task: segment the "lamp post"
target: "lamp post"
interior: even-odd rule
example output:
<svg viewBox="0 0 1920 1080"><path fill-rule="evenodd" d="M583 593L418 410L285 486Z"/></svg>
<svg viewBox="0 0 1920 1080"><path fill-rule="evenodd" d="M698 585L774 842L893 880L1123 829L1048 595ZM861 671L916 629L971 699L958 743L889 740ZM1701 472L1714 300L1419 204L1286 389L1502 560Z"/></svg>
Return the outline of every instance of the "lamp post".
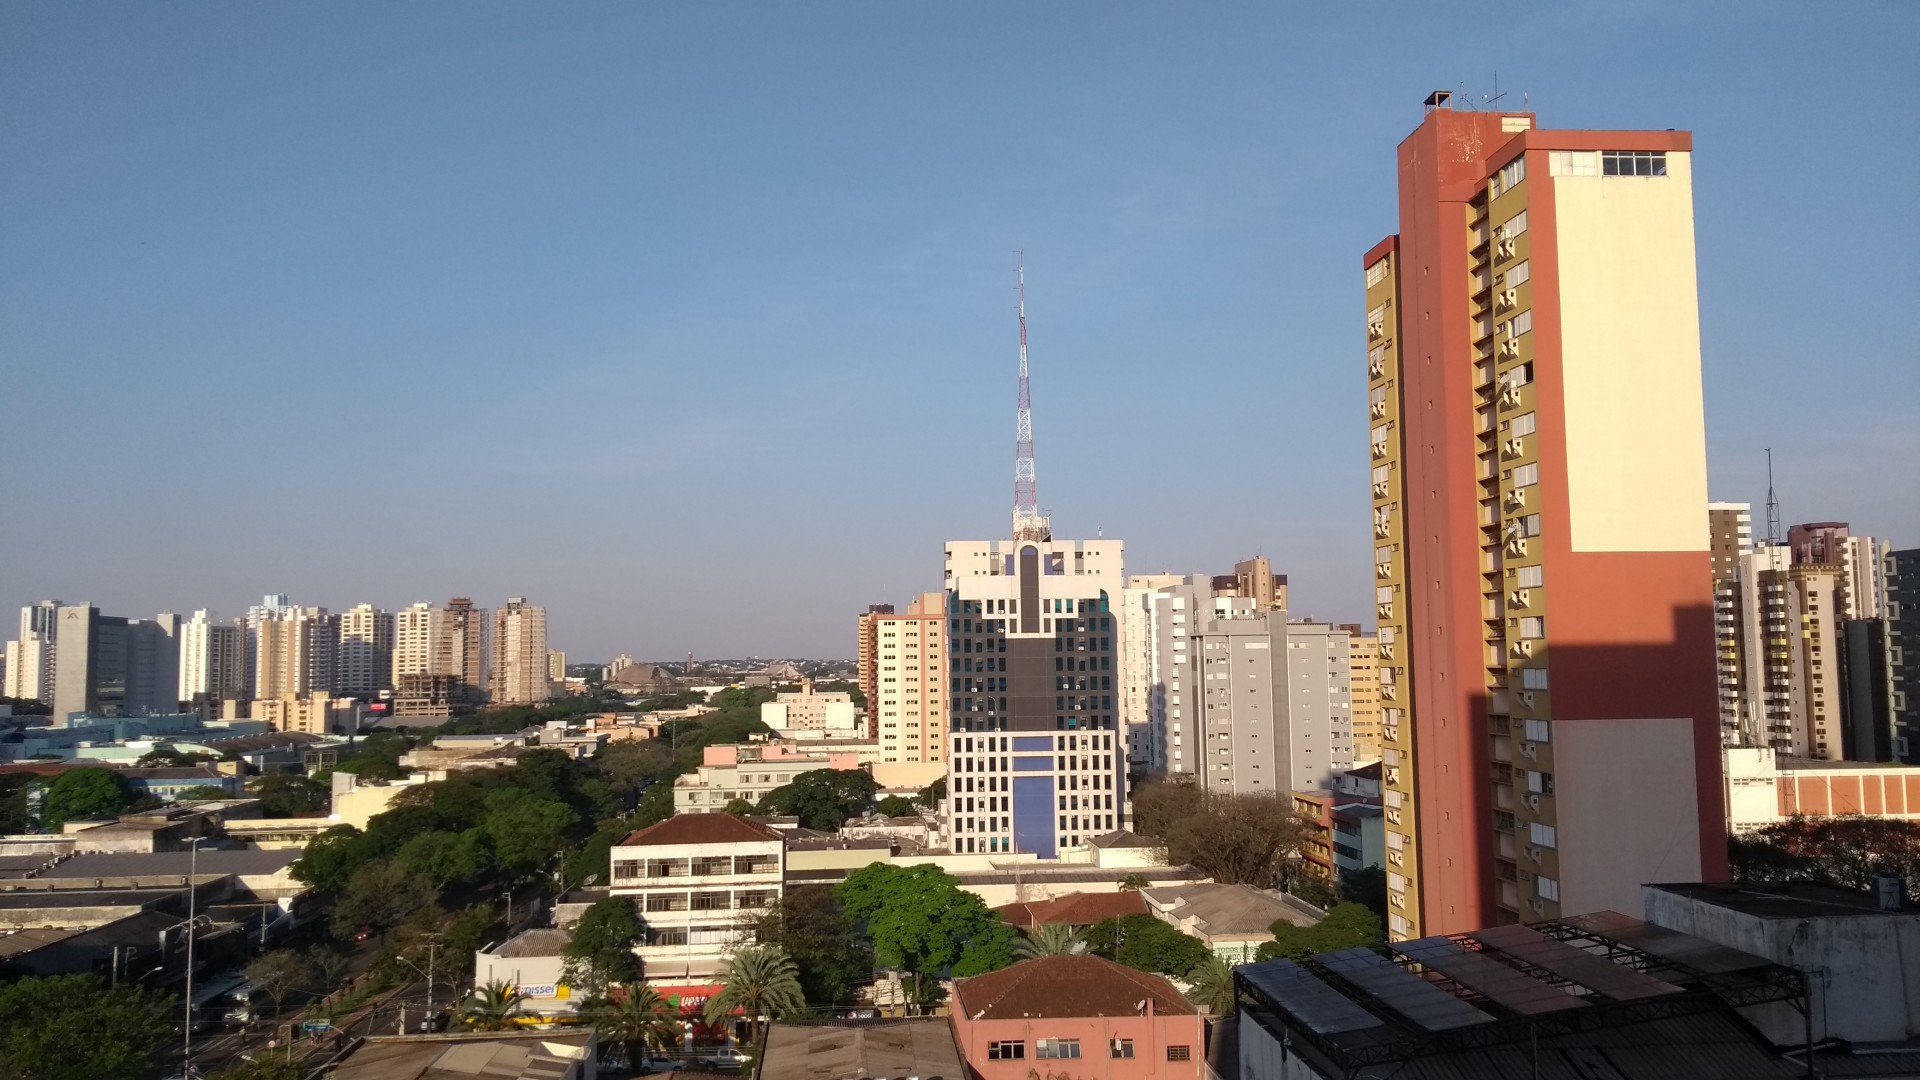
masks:
<svg viewBox="0 0 1920 1080"><path fill-rule="evenodd" d="M187 942L185 981L185 991L183 1001L183 1012L184 1022L182 1075L189 1075L191 1070L192 1016L192 995L193 989L196 903L197 849L204 837L195 837L188 840L190 851L190 867L187 882L188 899Z"/></svg>

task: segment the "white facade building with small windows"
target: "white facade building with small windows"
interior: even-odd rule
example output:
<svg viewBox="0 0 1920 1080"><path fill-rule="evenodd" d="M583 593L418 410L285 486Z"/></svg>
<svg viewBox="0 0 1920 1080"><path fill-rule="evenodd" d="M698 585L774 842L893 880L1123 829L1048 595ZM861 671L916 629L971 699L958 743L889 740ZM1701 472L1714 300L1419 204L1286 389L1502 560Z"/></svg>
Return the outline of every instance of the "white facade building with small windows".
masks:
<svg viewBox="0 0 1920 1080"><path fill-rule="evenodd" d="M723 972L726 955L750 934L745 924L782 897L785 868L785 841L779 832L730 814L681 814L632 834L611 850L610 895L631 899L644 928L642 943L635 949L649 982L697 980Z"/></svg>

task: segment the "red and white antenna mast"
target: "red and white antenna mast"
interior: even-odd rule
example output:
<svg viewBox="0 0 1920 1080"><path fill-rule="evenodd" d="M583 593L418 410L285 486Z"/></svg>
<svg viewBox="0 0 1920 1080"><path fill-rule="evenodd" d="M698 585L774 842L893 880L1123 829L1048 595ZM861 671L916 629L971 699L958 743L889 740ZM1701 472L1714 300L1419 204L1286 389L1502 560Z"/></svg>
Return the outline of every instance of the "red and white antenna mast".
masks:
<svg viewBox="0 0 1920 1080"><path fill-rule="evenodd" d="M1017 264L1017 280L1019 344L1018 394L1016 416L1016 449L1014 503L1012 518L1014 540L1051 540L1049 520L1038 509L1026 323L1024 304L1024 252L1020 251Z"/></svg>

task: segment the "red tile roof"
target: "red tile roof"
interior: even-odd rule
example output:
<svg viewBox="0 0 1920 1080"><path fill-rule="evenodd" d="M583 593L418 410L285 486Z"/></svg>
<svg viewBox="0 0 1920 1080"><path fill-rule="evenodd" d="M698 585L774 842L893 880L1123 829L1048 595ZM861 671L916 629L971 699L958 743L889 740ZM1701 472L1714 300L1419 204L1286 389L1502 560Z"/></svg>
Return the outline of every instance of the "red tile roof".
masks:
<svg viewBox="0 0 1920 1080"><path fill-rule="evenodd" d="M1010 904L994 909L1010 925L1021 927L1057 923L1073 926L1090 926L1110 919L1148 914L1147 906L1138 892L1122 891L1115 893L1071 893L1048 900Z"/></svg>
<svg viewBox="0 0 1920 1080"><path fill-rule="evenodd" d="M1139 1015L1150 1001L1158 1014L1196 1015L1198 1011L1162 977L1128 968L1096 956L1083 954L1035 958L998 971L958 981L953 990L956 1012L972 1019L1069 1018Z"/></svg>
<svg viewBox="0 0 1920 1080"><path fill-rule="evenodd" d="M781 832L724 812L701 814L680 814L628 835L618 846L723 844L728 843L757 843L783 840Z"/></svg>

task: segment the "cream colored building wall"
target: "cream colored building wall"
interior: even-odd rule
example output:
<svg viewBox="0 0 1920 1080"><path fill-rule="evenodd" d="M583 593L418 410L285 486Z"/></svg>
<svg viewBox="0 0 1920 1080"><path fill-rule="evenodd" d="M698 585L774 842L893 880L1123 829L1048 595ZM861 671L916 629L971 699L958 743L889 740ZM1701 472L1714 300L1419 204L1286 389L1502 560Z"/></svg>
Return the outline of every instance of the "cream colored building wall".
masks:
<svg viewBox="0 0 1920 1080"><path fill-rule="evenodd" d="M340 778L348 774L335 774L335 785L329 819L337 824L351 825L361 830L365 830L371 818L389 809L393 800L402 792L427 781L425 774L414 774L406 780L379 784L361 784L355 779L350 786L340 783Z"/></svg>
<svg viewBox="0 0 1920 1080"><path fill-rule="evenodd" d="M1353 745L1353 761L1355 765L1379 760L1381 756L1380 733L1379 660L1379 645L1377 635L1353 635L1350 639L1350 696Z"/></svg>
<svg viewBox="0 0 1920 1080"><path fill-rule="evenodd" d="M1690 154L1669 151L1663 177L1553 176L1557 240L1571 544L1575 552L1696 551L1707 549L1707 493Z"/></svg>
<svg viewBox="0 0 1920 1080"><path fill-rule="evenodd" d="M1553 725L1559 904L1562 912L1637 911L1641 884L1701 881L1700 845L1692 719L1556 720ZM1536 882L1523 880L1521 890L1522 911L1537 891ZM1517 860L1524 875L1537 866L1522 852Z"/></svg>
<svg viewBox="0 0 1920 1080"><path fill-rule="evenodd" d="M549 678L549 659L545 610L510 601L508 605L494 611L494 656L490 694L493 704L511 704L534 705L545 704L551 696L552 688Z"/></svg>
<svg viewBox="0 0 1920 1080"><path fill-rule="evenodd" d="M868 704L881 745L881 763L941 764L943 776L946 759L946 643L945 596L941 592L918 596L905 615L875 616L873 624L875 700Z"/></svg>
<svg viewBox="0 0 1920 1080"><path fill-rule="evenodd" d="M1729 832L1736 834L1753 830L1780 821L1777 768L1775 750L1765 747L1727 747L1722 750Z"/></svg>
<svg viewBox="0 0 1920 1080"><path fill-rule="evenodd" d="M922 762L897 762L879 761L872 765L871 770L877 787L882 790L922 790L947 775L948 766L944 761Z"/></svg>
<svg viewBox="0 0 1920 1080"><path fill-rule="evenodd" d="M396 614L393 673L396 680L403 675L428 674L431 669L431 660L434 649L434 635L437 625L434 608L423 602L409 606Z"/></svg>

